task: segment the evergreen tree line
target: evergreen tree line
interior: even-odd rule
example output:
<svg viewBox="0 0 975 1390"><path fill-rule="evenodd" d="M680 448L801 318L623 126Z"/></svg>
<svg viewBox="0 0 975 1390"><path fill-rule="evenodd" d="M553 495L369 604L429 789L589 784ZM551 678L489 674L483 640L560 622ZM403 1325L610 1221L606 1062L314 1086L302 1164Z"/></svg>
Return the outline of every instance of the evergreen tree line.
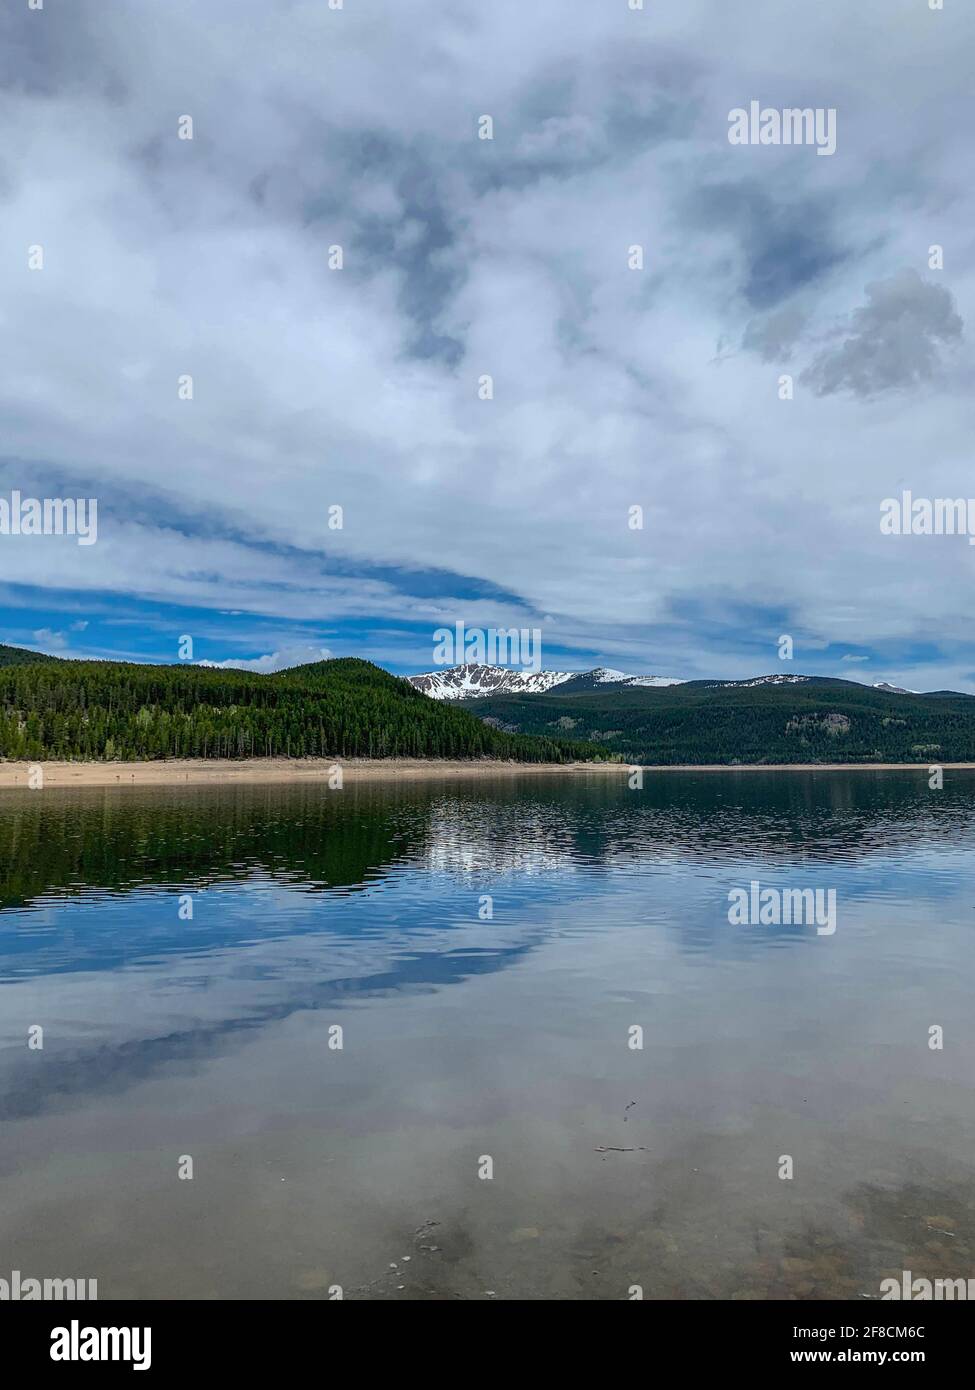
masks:
<svg viewBox="0 0 975 1390"><path fill-rule="evenodd" d="M597 754L576 742L552 737L512 736L488 726L466 711L436 703L404 681L362 660L342 659L309 665L273 675L191 666L156 666L109 662L44 661L0 667L0 757L12 760L124 760L177 758L322 757L506 759L529 762L563 762Z"/></svg>

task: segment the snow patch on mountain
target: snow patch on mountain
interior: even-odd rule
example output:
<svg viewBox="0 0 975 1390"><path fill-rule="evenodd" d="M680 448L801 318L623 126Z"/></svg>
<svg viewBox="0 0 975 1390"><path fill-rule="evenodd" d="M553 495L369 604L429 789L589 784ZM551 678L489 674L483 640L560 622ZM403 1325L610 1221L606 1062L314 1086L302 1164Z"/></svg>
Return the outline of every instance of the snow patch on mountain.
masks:
<svg viewBox="0 0 975 1390"><path fill-rule="evenodd" d="M753 687L769 684L775 685L800 683L807 682L811 677L801 675L778 673L751 679L721 682L722 685L732 686L744 688Z"/></svg>
<svg viewBox="0 0 975 1390"><path fill-rule="evenodd" d="M681 679L655 676L638 676L630 675L612 668L597 668L591 672L577 673L577 678L587 677L596 684L616 684L630 686L653 687L664 687L684 683Z"/></svg>
<svg viewBox="0 0 975 1390"><path fill-rule="evenodd" d="M654 688L659 687L667 687L687 683L683 678L669 678L653 676L631 676L624 678L622 683L630 686Z"/></svg>

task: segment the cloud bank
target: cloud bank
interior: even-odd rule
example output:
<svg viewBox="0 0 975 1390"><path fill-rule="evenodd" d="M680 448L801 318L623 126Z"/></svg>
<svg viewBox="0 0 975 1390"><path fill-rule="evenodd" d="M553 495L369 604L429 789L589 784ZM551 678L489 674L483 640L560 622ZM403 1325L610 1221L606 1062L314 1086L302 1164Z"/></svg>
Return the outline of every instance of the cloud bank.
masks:
<svg viewBox="0 0 975 1390"><path fill-rule="evenodd" d="M544 624L548 649L637 669L735 676L775 667L778 634L793 633L801 653L866 645L892 680L923 664L935 683L973 683L968 596L975 553L966 545L900 543L879 533L878 503L906 486L931 497L971 492L973 225L968 141L975 14L961 5L936 13L913 0L805 3L656 0L643 10L551 0L326 6L319 0L170 0L163 6L79 0L34 11L6 6L0 19L0 363L0 403L5 423L0 488L100 498L97 546L0 543L0 577L11 613L23 593L59 604L179 606L221 623L231 653L239 621L281 625L253 662L275 662L305 623L312 648L338 624L371 624L370 655L425 669L432 629L462 618L471 626ZM837 152L728 144L728 111L762 105L837 108ZM644 507L644 529L628 528L631 506ZM931 245L943 247L943 270L930 269ZM29 268L29 248L43 248L43 270Z"/></svg>

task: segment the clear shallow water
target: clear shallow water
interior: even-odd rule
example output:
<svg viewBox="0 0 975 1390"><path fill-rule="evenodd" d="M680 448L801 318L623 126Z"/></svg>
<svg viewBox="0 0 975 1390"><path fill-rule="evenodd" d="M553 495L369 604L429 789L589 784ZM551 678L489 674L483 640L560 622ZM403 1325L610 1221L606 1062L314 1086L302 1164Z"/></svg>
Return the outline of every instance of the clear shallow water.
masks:
<svg viewBox="0 0 975 1390"><path fill-rule="evenodd" d="M622 1298L638 1283L648 1298L877 1297L884 1276L975 1277L975 775L951 771L941 792L918 773L663 774L637 792L604 777L317 787L0 793L0 1273L98 1278L100 1297L324 1297L338 1283L348 1298ZM837 890L837 932L728 924L728 890L749 883ZM43 1051L27 1049L29 1027L45 1028ZM180 1156L193 1156L194 1180L178 1180ZM780 1155L793 1156L795 1178L779 1179ZM928 1048L930 1026L944 1028L944 1050ZM493 1157L494 1179L478 1178L480 1156ZM632 1026L643 1028L643 1050L627 1046ZM493 919L478 917L483 894L493 897ZM183 894L192 895L193 920L178 916ZM343 1050L328 1047L333 1026L343 1028Z"/></svg>

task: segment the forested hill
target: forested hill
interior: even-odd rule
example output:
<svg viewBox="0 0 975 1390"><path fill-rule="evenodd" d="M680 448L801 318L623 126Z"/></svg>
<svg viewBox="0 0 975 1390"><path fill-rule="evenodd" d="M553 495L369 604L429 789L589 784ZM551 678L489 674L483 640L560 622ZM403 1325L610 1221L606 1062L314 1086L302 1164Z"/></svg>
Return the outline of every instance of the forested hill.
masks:
<svg viewBox="0 0 975 1390"><path fill-rule="evenodd" d="M196 666L168 666L39 659L0 665L0 757L15 760L302 757L498 758L529 762L563 762L603 755L598 749L554 736L512 736L485 724L467 711L433 702L406 682L361 659L340 659L308 665L272 675Z"/></svg>
<svg viewBox="0 0 975 1390"><path fill-rule="evenodd" d="M742 682L697 681L661 688L600 689L557 687L548 693L484 698L466 706L510 733L544 733L592 741L629 763L672 764L916 762L924 764L975 761L975 697L948 691L920 694L879 689L847 680L803 676L787 683L775 677Z"/></svg>
<svg viewBox="0 0 975 1390"><path fill-rule="evenodd" d="M63 659L0 643L0 667L42 662L47 663L59 663Z"/></svg>

